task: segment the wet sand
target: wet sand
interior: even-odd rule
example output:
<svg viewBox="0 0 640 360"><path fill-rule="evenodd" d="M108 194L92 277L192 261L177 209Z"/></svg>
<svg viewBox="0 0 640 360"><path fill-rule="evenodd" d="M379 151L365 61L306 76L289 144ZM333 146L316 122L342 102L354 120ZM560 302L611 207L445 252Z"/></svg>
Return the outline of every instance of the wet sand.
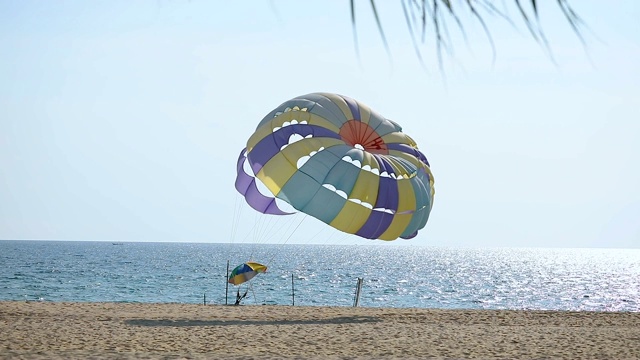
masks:
<svg viewBox="0 0 640 360"><path fill-rule="evenodd" d="M470 310L279 306L239 306L176 304L72 303L37 302L0 302L0 359L104 358L131 359L284 359L288 358L349 359L408 359L538 359L542 358L591 359L640 359L640 313Z"/></svg>

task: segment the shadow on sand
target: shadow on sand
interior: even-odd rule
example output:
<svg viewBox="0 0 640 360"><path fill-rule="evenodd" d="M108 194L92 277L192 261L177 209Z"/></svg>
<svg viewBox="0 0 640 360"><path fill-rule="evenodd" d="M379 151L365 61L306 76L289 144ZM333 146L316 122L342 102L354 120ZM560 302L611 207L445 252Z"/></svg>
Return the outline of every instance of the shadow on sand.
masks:
<svg viewBox="0 0 640 360"><path fill-rule="evenodd" d="M193 327L204 326L257 325L311 325L334 324L369 323L378 322L383 320L374 317L358 316L340 317L324 319L294 320L204 320L192 320L178 319L174 320L168 319L133 319L124 321L128 325L154 327Z"/></svg>

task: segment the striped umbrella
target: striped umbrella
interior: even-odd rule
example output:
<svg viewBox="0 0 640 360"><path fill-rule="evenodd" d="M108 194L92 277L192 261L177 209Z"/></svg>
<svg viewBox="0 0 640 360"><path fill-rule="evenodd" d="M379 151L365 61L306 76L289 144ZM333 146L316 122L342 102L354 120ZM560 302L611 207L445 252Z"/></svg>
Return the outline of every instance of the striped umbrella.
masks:
<svg viewBox="0 0 640 360"><path fill-rule="evenodd" d="M228 282L235 285L239 285L251 279L257 275L257 274L266 272L267 266L261 264L256 262L248 262L238 266L234 268L229 276Z"/></svg>

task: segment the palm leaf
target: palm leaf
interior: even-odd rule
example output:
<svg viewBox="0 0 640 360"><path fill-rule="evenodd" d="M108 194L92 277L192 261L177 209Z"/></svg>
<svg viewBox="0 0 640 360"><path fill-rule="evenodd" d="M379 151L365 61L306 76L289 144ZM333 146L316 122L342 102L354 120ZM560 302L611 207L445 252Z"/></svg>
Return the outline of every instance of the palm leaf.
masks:
<svg viewBox="0 0 640 360"><path fill-rule="evenodd" d="M439 66L442 71L442 54L443 50L452 55L453 49L446 25L446 16L454 19L466 42L467 40L464 25L457 14L460 10L455 10L451 0L400 0L405 20L409 29L412 42L419 61L424 67L424 62L417 41L418 30L420 27L421 40L424 44L427 25L432 25L433 33L436 43L436 54ZM513 0L521 18L533 39L545 49L551 60L555 63L549 42L541 27L539 19L540 15L537 0L529 0L529 6L525 7L522 0ZM471 14L480 24L490 43L494 63L496 58L496 49L488 26L485 20L485 16L497 16L507 21L515 27L513 19L501 11L489 0L460 0L459 3L466 5ZM582 44L586 46L582 31L585 24L569 4L569 0L556 0L557 4ZM370 0L369 4L373 12L377 26L387 54L391 57L391 51L382 24L375 0ZM355 0L350 0L351 16L355 46L358 53L358 45L356 29Z"/></svg>

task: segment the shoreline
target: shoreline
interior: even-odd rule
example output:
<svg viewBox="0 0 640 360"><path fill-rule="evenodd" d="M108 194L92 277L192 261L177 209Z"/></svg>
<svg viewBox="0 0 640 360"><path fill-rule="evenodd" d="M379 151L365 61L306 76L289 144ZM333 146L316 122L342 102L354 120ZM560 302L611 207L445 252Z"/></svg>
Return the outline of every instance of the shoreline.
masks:
<svg viewBox="0 0 640 360"><path fill-rule="evenodd" d="M0 358L159 358L323 358L417 358L448 359L481 358L485 359L512 358L551 358L640 359L640 312L547 311L543 310L453 310L445 309L338 307L270 305L246 305L236 306L168 303L110 303L1 301L0 306Z"/></svg>

